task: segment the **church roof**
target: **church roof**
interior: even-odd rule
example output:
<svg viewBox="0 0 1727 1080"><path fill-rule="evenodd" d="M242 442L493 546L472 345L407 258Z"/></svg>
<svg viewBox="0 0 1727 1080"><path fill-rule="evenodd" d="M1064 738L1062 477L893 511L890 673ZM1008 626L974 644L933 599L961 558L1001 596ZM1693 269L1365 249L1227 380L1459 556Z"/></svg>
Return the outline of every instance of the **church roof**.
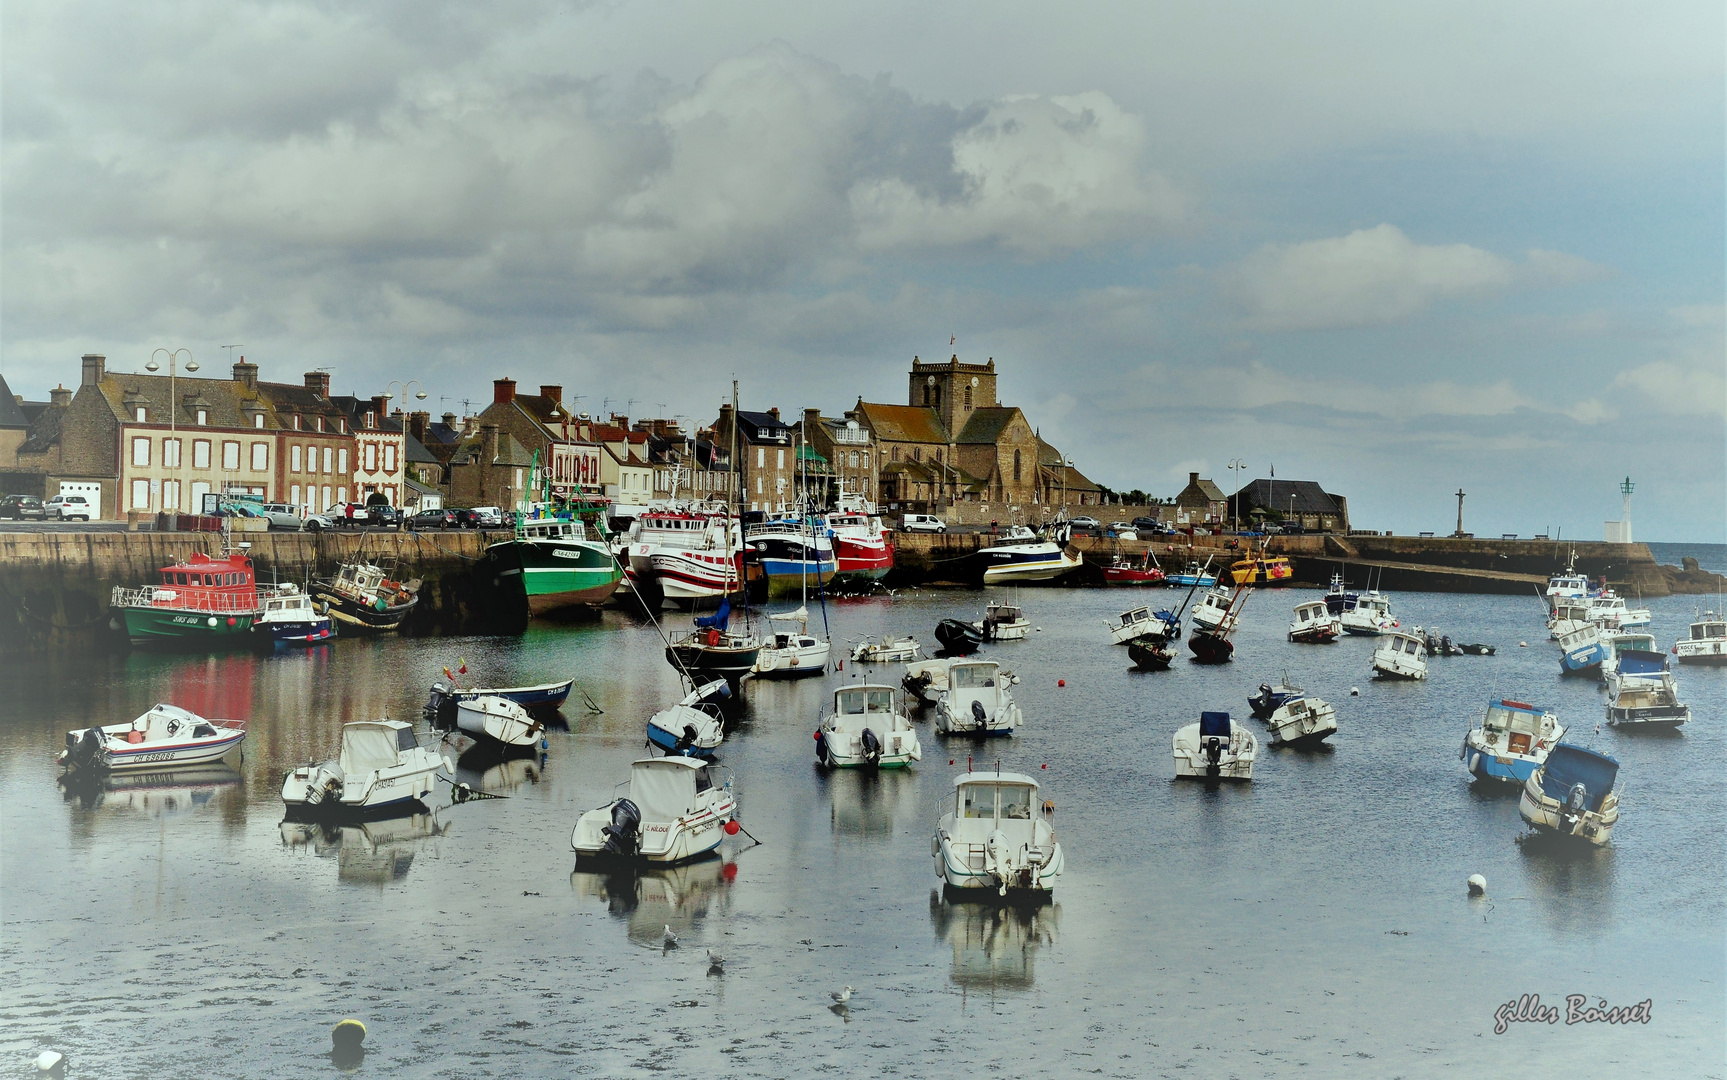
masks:
<svg viewBox="0 0 1727 1080"><path fill-rule="evenodd" d="M1003 432L1020 411L1017 407L980 407L973 410L965 425L957 437L956 442L962 444L985 444L992 445L998 443Z"/></svg>
<svg viewBox="0 0 1727 1080"><path fill-rule="evenodd" d="M870 426L880 440L940 444L949 442L945 427L935 409L928 407L894 405L864 402L859 406Z"/></svg>

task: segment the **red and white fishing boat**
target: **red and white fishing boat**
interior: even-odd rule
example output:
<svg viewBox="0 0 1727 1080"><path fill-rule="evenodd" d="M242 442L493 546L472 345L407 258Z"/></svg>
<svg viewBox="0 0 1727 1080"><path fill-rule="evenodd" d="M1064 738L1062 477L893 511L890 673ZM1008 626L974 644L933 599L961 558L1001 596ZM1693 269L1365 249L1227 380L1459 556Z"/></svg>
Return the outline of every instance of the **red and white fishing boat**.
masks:
<svg viewBox="0 0 1727 1080"><path fill-rule="evenodd" d="M1154 586L1166 584L1166 578L1161 569L1155 565L1152 555L1148 547L1144 560L1138 561L1122 555L1115 556L1111 563L1101 568L1106 585L1139 586Z"/></svg>
<svg viewBox="0 0 1727 1080"><path fill-rule="evenodd" d="M631 526L628 560L629 578L639 598L647 600L669 599L686 605L692 601L734 594L743 587L742 538L735 521L724 511L680 507L648 511Z"/></svg>
<svg viewBox="0 0 1727 1080"><path fill-rule="evenodd" d="M826 515L826 522L831 532L837 567L833 580L837 583L879 581L892 568L895 551L890 534L876 514L875 507L859 494L842 491L839 496L837 509Z"/></svg>
<svg viewBox="0 0 1727 1080"><path fill-rule="evenodd" d="M236 720L210 720L174 705L159 704L129 723L69 731L66 736L66 747L58 762L69 772L91 773L204 765L217 761L244 739L247 724Z"/></svg>

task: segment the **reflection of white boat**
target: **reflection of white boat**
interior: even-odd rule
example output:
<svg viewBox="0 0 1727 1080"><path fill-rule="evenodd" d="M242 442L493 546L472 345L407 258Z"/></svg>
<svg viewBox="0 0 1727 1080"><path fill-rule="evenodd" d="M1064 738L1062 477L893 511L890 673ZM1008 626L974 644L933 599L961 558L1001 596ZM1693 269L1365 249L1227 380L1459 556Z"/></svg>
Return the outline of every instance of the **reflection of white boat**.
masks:
<svg viewBox="0 0 1727 1080"><path fill-rule="evenodd" d="M1028 989L1033 985L1035 956L1041 948L1054 944L1061 908L1057 903L1030 905L967 901L953 901L932 893L930 911L936 937L946 939L952 948L951 980L958 985L994 989Z"/></svg>
<svg viewBox="0 0 1727 1080"><path fill-rule="evenodd" d="M544 734L544 726L521 706L510 700L499 696L486 695L471 699L459 700L456 705L456 724L459 729L475 737L485 737L510 746L532 746Z"/></svg>
<svg viewBox="0 0 1727 1080"><path fill-rule="evenodd" d="M59 757L59 763L69 771L103 771L156 770L180 766L206 765L221 759L227 752L240 744L247 732L244 720L209 720L180 707L159 703L129 723L69 731L65 739L66 748Z"/></svg>
<svg viewBox="0 0 1727 1080"><path fill-rule="evenodd" d="M626 938L637 945L662 946L665 926L670 926L677 935L689 935L704 919L727 908L729 888L737 867L715 854L674 866L625 866L596 871L580 867L571 874L571 886L578 896L603 901L611 915L627 920Z"/></svg>
<svg viewBox="0 0 1727 1080"><path fill-rule="evenodd" d="M424 812L349 824L285 821L279 826L283 844L291 849L308 851L318 857L336 857L338 880L352 884L383 884L403 878L411 866L419 841L441 835L449 829L432 814Z"/></svg>
<svg viewBox="0 0 1727 1080"><path fill-rule="evenodd" d="M67 801L79 800L84 808L144 813L154 817L167 817L200 809L220 800L230 791L243 798L237 789L241 774L223 763L198 766L175 768L159 772L133 771L88 778L86 783L74 783L74 776L65 776Z"/></svg>
<svg viewBox="0 0 1727 1080"><path fill-rule="evenodd" d="M530 749L504 748L492 743L471 742L460 754L456 761L456 779L474 790L490 794L507 794L527 785L538 784L543 774L543 767L539 755Z"/></svg>
<svg viewBox="0 0 1727 1080"><path fill-rule="evenodd" d="M1257 740L1251 732L1231 719L1228 712L1202 712L1199 722L1180 727L1173 737L1172 748L1177 778L1226 779L1251 780L1253 766L1257 751Z"/></svg>
<svg viewBox="0 0 1727 1080"><path fill-rule="evenodd" d="M896 638L889 636L885 636L878 641L870 641L860 642L853 650L852 657L855 661L873 663L888 663L915 661L920 654L921 646L913 637Z"/></svg>
<svg viewBox="0 0 1727 1080"><path fill-rule="evenodd" d="M716 767L698 757L671 756L633 761L626 795L581 815L572 831L571 844L579 859L610 859L672 865L708 854L718 847L729 831L737 831L733 821L736 811L729 774L721 787L713 783Z"/></svg>
<svg viewBox="0 0 1727 1080"><path fill-rule="evenodd" d="M944 800L931 845L937 873L947 889L962 892L986 889L1004 897L1011 891L1035 897L1049 896L1063 868L1064 856L1053 829L1053 806L1041 800L1038 782L1026 774L997 772L967 772L955 778L953 793Z"/></svg>
<svg viewBox="0 0 1727 1080"><path fill-rule="evenodd" d="M900 822L908 815L918 815L917 804L918 780L910 770L871 772L856 770L835 771L825 782L831 800L830 819L835 834L886 839L893 836Z"/></svg>
<svg viewBox="0 0 1727 1080"><path fill-rule="evenodd" d="M908 664L902 680L903 689L923 704L935 705L948 688L948 673L952 665L962 661L964 657L944 657Z"/></svg>
<svg viewBox="0 0 1727 1080"><path fill-rule="evenodd" d="M1618 818L1618 795L1613 791L1619 763L1612 757L1562 742L1552 749L1545 763L1525 782L1519 808L1521 817L1539 831L1581 839L1598 846L1607 844Z"/></svg>
<svg viewBox="0 0 1727 1080"><path fill-rule="evenodd" d="M373 813L402 809L429 797L443 760L434 750L418 745L412 726L399 720L351 722L343 726L341 752L336 760L304 765L285 774L281 794L290 812L331 813Z"/></svg>
<svg viewBox="0 0 1727 1080"><path fill-rule="evenodd" d="M994 735L1011 735L1021 719L1021 712L1008 689L1016 677L1001 670L994 661L966 661L953 664L948 673L948 690L937 703L936 726L938 731L955 734Z"/></svg>
<svg viewBox="0 0 1727 1080"><path fill-rule="evenodd" d="M830 642L810 636L808 628L808 611L801 606L797 611L769 615L773 628L771 639L762 643L754 669L755 675L767 677L794 677L820 675L825 672L830 653Z"/></svg>
<svg viewBox="0 0 1727 1080"><path fill-rule="evenodd" d="M1304 695L1286 701L1274 711L1266 721L1271 737L1271 746L1308 747L1317 746L1337 731L1336 708L1319 698Z"/></svg>
<svg viewBox="0 0 1727 1080"><path fill-rule="evenodd" d="M717 699L731 696L729 686L723 679L716 679L694 689L680 702L653 715L647 722L647 740L669 754L712 758L723 740L723 721Z"/></svg>
<svg viewBox="0 0 1727 1080"><path fill-rule="evenodd" d="M863 684L842 687L834 691L832 712L823 719L815 735L817 762L825 766L839 768L867 767L882 768L899 768L921 758L921 747L915 731L897 703L895 690L890 686Z"/></svg>
<svg viewBox="0 0 1727 1080"><path fill-rule="evenodd" d="M1371 660L1371 667L1376 678L1408 680L1424 680L1428 673L1425 645L1421 638L1413 634L1399 631L1385 635L1387 639L1374 653Z"/></svg>

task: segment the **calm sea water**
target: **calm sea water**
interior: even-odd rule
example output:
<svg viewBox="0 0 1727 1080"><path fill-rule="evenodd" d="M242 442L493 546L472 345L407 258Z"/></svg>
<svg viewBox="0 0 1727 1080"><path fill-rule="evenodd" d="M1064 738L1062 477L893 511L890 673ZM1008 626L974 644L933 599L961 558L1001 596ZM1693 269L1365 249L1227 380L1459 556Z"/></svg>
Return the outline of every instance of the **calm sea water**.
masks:
<svg viewBox="0 0 1727 1080"><path fill-rule="evenodd" d="M1727 544L1713 543L1652 543L1647 546L1658 563L1680 567L1683 558L1689 556L1697 559L1701 569L1721 573L1727 573Z"/></svg>
<svg viewBox="0 0 1727 1080"><path fill-rule="evenodd" d="M819 682L746 685L747 710L724 746L748 830L719 862L635 879L574 871L568 835L579 812L605 802L642 749L643 718L680 693L651 625L614 611L594 625L536 627L523 638L355 641L272 658L147 656L0 659L0 932L0 1056L17 1068L48 1045L68 1052L80 1076L329 1074L329 1026L351 1015L370 1027L364 1074L410 1077L683 1075L1350 1076L1562 1075L1721 1076L1724 1050L1723 735L1727 670L1680 670L1695 721L1674 737L1638 737L1601 729L1602 692L1589 681L1562 680L1534 598L1401 594L1393 601L1403 620L1501 646L1498 657L1437 659L1426 684L1375 684L1368 676L1369 640L1294 647L1282 638L1298 590L1253 596L1232 666L1134 673L1101 624L1132 601L1119 591L1025 590L1022 599L1039 633L987 651L1021 676L1022 733L986 744L944 739L920 722L926 757L905 774L823 776L813 768L813 727L831 686L858 674L851 665ZM331 834L281 825L280 776L292 764L333 753L344 720L417 716L428 682L461 656L479 681L524 682L574 675L603 713L573 702L544 762L460 763L461 777L507 796ZM1523 843L1515 799L1472 790L1456 754L1463 732L1495 691L1555 706L1576 740L1622 760L1623 815L1610 850L1569 853ZM928 851L936 801L968 762L1035 773L1054 802L1068 864L1052 905L1032 913L941 900ZM119 785L91 800L63 796L51 758L68 727L125 721L159 699L253 722L235 773ZM1339 707L1342 730L1324 752L1264 751L1252 784L1213 790L1171 781L1170 734L1206 707L1246 714L1246 696L1283 672ZM940 616L980 611L985 594L952 590L828 605L835 641L906 629L925 639ZM1524 993L1654 1003L1648 1026L1521 1024L1495 1036L1494 1010ZM1653 601L1663 645L1683 630L1692 598ZM847 1016L828 1010L829 990L857 987ZM1487 875L1487 900L1465 897L1468 874ZM707 975L708 946L726 954L724 976ZM668 923L683 945L659 947Z"/></svg>

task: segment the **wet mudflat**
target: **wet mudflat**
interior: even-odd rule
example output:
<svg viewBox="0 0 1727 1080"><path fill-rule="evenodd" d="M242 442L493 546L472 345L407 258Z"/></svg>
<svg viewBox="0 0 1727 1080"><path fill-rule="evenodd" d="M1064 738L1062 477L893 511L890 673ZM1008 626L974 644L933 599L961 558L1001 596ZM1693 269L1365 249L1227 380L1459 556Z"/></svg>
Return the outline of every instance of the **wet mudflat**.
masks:
<svg viewBox="0 0 1727 1080"><path fill-rule="evenodd" d="M651 624L616 611L591 624L538 625L521 639L351 640L287 655L0 658L0 1056L21 1063L47 1045L68 1052L80 1076L330 1074L328 1028L347 1015L371 1028L363 1074L415 1077L667 1074L778 1077L813 1074L1099 1076L1434 1076L1476 1072L1719 1076L1723 1066L1725 670L1679 669L1695 720L1673 737L1600 732L1603 692L1589 680L1562 680L1534 598L1402 594L1392 598L1401 620L1501 646L1498 657L1435 659L1426 684L1376 684L1368 676L1369 639L1296 647L1282 638L1298 591L1260 592L1248 603L1235 664L1135 674L1101 623L1137 601L1130 592L1025 590L1019 595L1038 633L984 650L1017 674L1025 724L1014 738L983 743L940 737L922 720L923 761L904 773L823 775L813 768L813 730L831 687L858 676L898 683L898 667L853 667L807 682L751 685L720 761L733 772L746 829L717 861L639 877L574 872L568 835L579 812L605 802L642 750L643 720L681 692ZM334 752L344 720L418 716L428 683L460 657L482 684L575 676L603 713L572 698L544 761L461 759L457 778L509 798L450 805L446 786L432 814L336 830L284 825L278 787L287 767ZM1456 750L1493 692L1553 706L1576 740L1619 757L1626 791L1612 848L1579 853L1522 843L1515 797L1472 789ZM940 899L929 848L937 801L967 763L1035 773L1052 799L1068 863L1052 905L1030 912ZM52 756L68 727L125 721L159 700L253 722L244 758L234 769L144 777L70 799L56 785ZM1246 696L1284 674L1339 707L1340 733L1320 752L1262 751L1251 786L1172 784L1170 735L1205 707L1247 716ZM826 606L835 643L905 629L927 642L939 617L980 614L987 593L931 591ZM1651 1024L1518 1024L1495 1036L1494 1011L1529 992L1563 1009L1567 993L1624 1006L1652 998ZM1656 638L1667 646L1692 615L1689 597L1654 601ZM1468 874L1487 875L1486 900L1465 897ZM827 995L845 983L858 990L842 1014ZM726 956L724 975L708 974L709 946Z"/></svg>

